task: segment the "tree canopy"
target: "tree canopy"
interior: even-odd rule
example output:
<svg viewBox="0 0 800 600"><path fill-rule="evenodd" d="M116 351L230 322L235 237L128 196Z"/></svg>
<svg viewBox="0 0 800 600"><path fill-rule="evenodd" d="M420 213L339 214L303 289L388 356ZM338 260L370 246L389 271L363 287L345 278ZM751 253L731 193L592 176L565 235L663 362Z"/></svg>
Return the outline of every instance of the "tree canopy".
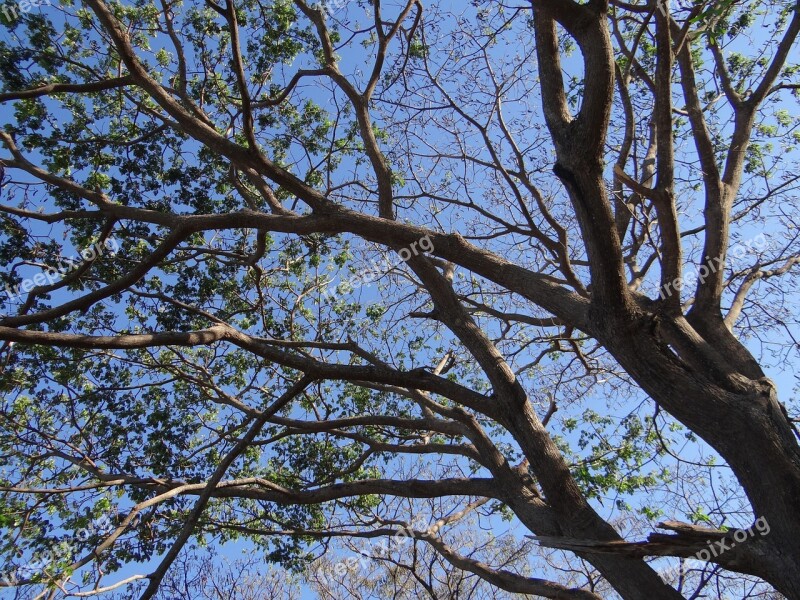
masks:
<svg viewBox="0 0 800 600"><path fill-rule="evenodd" d="M307 577L310 563L353 552L360 540L407 540L387 568L408 593L473 597L672 599L702 597L800 598L800 448L791 368L798 360L797 296L800 66L792 62L800 25L799 2L780 0L592 0L448 1L168 0L24 0L0 8L0 164L3 170L0 203L0 390L0 525L4 530L1 583L21 597L156 596L160 588L212 594L204 573L212 562L188 567L191 547L251 548L261 560ZM332 598L353 583L388 594L364 572L321 589ZM284 575L238 588L239 595L278 594ZM469 533L503 523L509 534L485 544Z"/></svg>

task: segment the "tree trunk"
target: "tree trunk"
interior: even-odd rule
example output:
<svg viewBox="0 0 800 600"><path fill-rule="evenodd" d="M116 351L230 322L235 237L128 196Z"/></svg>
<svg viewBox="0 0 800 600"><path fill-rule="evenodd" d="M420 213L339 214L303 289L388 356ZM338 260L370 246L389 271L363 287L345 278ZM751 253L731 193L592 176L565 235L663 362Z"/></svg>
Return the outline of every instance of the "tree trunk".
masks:
<svg viewBox="0 0 800 600"><path fill-rule="evenodd" d="M793 428L785 415L774 386L766 377L754 380L734 371L731 377L715 381L707 375L721 370L719 365L695 364L679 357L665 340L659 339L663 321L659 316L651 315L638 320L637 326L620 325L605 332L604 339L609 350L627 371L656 402L715 449L729 465L745 491L757 517L764 517L770 525L770 533L761 539L745 542L752 545L752 563L746 571L757 573L789 598L800 598L800 519L796 518L800 494L800 451ZM697 357L703 357L703 347L693 348ZM712 349L710 359L719 358ZM739 344L740 354L747 351Z"/></svg>

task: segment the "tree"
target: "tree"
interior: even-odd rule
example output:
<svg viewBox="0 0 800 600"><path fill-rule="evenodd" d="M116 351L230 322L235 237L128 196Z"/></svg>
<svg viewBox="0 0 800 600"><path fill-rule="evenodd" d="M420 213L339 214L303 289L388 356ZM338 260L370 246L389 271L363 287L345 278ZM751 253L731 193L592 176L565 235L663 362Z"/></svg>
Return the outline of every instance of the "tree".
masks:
<svg viewBox="0 0 800 600"><path fill-rule="evenodd" d="M184 552L176 560L175 568L167 573L155 597L167 600L174 598L189 598L201 600L261 600L267 598L284 598L288 600L298 600L300 596L300 588L284 572L276 570L263 571L260 567L263 562L258 557L250 556L233 561L218 560L212 551L205 553L196 552Z"/></svg>
<svg viewBox="0 0 800 600"><path fill-rule="evenodd" d="M430 600L461 598L468 600L501 600L532 597L527 595L506 592L492 584L478 574L454 567L443 554L427 543L409 536L390 538L373 538L370 531L355 536L342 537L342 552L324 555L310 565L305 574L309 586L321 600L399 598L424 598ZM447 517L434 524L418 524L437 527L437 535L441 538L447 537L446 546L463 549L470 560L529 575L527 557L531 552L532 540L521 544L511 535L496 535L494 531L481 529L478 512L486 507L486 499L479 501L465 508L450 499L436 499L427 502L425 508L432 513L448 512ZM411 515L404 515L405 522L412 521ZM450 511L442 511L449 503Z"/></svg>
<svg viewBox="0 0 800 600"><path fill-rule="evenodd" d="M617 0L542 0L424 6L417 0L311 4L298 0L86 2L31 6L5 17L0 59L4 104L2 237L3 283L2 523L7 530L5 585L47 587L52 595L109 587L107 573L158 558L140 598L151 598L188 541L248 539L271 561L301 570L316 545L341 534L409 535L455 566L505 591L555 598L598 598L589 583L601 577L622 599L682 598L684 589L664 583L653 559L699 557L712 539L724 548L706 557L719 587L759 578L790 598L800 598L800 465L795 402L782 403L765 370L796 360L797 168L797 66L789 62L800 27L798 3L773 0L642 4ZM398 502L427 498L485 503L568 561L530 574L476 561L432 530L395 518ZM632 542L610 520L639 515L650 532L663 515L665 532ZM752 527L747 543L733 543L735 527ZM580 582L559 576L592 565ZM753 533L758 518L769 524L768 536Z"/></svg>
<svg viewBox="0 0 800 600"><path fill-rule="evenodd" d="M307 587L321 600L362 600L388 598L462 599L467 600L529 598L533 596L505 592L478 575L453 567L443 555L426 543L408 536L387 539L371 530L346 535L340 531L331 543L337 550L327 552L308 564L302 575ZM254 555L231 562L216 556L213 548L203 554L195 549L182 552L162 583L156 598L250 598L292 597L298 590L296 582L274 571L262 574L261 561ZM532 539L520 545L512 534L482 528L480 514L488 508L486 499L474 503L465 509L453 499L437 498L424 501L421 505L430 513L447 513L446 517L432 524L424 523L424 519L407 514L402 516L406 522L416 521L417 526L436 527L438 536L447 537L447 545L467 550L468 558L506 569L529 571L528 557L535 543ZM146 582L138 581L120 599L136 596ZM407 507L421 508L407 501Z"/></svg>

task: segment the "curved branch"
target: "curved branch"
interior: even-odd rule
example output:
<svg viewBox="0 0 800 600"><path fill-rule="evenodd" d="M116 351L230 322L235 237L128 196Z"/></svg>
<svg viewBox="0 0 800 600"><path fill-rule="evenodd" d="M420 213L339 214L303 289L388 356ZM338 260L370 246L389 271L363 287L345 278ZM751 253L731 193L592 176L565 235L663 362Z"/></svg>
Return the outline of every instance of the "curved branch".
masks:
<svg viewBox="0 0 800 600"><path fill-rule="evenodd" d="M101 81L85 83L53 83L47 84L34 88L12 92L0 93L0 103L15 100L37 98L42 96L63 93L89 93L122 87L134 83L133 78L129 75L123 76Z"/></svg>
<svg viewBox="0 0 800 600"><path fill-rule="evenodd" d="M474 574L494 585L509 592L523 594L533 594L547 598L562 600L602 600L599 596L587 590L566 587L543 579L524 577L504 569L495 569L480 561L466 557L457 553L439 538L422 532L414 532L414 538L423 540L433 548L454 567Z"/></svg>

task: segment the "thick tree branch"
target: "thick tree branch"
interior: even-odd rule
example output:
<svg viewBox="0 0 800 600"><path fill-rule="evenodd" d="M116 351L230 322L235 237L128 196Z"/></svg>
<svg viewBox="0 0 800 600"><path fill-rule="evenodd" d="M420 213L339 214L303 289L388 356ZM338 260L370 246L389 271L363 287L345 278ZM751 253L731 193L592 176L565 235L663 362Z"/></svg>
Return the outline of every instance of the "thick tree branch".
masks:
<svg viewBox="0 0 800 600"><path fill-rule="evenodd" d="M0 102L5 102L23 99L37 98L47 95L69 93L92 93L122 87L133 84L133 78L129 75L123 76L101 81L84 83L52 83L29 89L11 92L0 93Z"/></svg>

